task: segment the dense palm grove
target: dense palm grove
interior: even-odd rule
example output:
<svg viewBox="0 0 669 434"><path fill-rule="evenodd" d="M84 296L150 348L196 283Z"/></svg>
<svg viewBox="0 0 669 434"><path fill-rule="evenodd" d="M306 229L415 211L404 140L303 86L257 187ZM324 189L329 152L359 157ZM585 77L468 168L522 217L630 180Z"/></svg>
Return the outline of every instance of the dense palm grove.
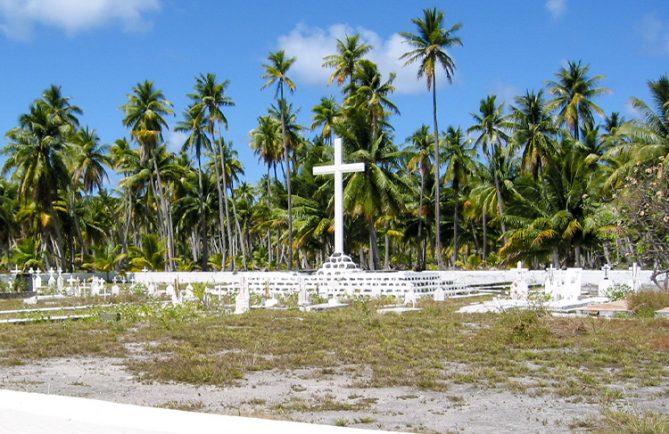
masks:
<svg viewBox="0 0 669 434"><path fill-rule="evenodd" d="M341 89L340 99L323 97L312 109L312 125L300 125L290 96L299 90L290 77L294 60L283 51L271 52L259 72L276 101L258 120L248 142L266 171L256 184L247 183L234 145L225 138L229 126L225 115L236 104L226 93L229 83L213 74L198 75L175 129L188 135L180 154L169 152L163 139L175 109L155 83L145 80L131 89L123 109L127 137L103 145L94 130L78 123L83 110L56 85L46 89L6 135L4 175L0 182L0 268L23 267L111 270L307 269L316 267L332 251L333 227L332 179L312 176L312 167L331 160L333 136L342 137L348 160L365 163L366 171L346 178L346 250L367 268L500 267L522 259L534 266L600 266L606 263L624 266L635 260L650 268L667 269L669 259L669 184L663 162L669 155L669 77L665 74L648 82L653 101L631 100L643 119L626 121L617 113L604 113L596 99L606 91L603 76L591 74L588 64L576 60L557 71L542 89L528 90L507 107L493 95L483 97L468 126L449 126L437 111L437 77L453 78L457 65L446 49L463 44L457 34L461 25L445 26L442 11L428 10L413 21L413 32L401 33L406 42L405 63L416 63L430 93L433 115L408 138L394 136L391 119L401 111L393 102L393 73L386 79L365 55L372 49L355 34L338 41L337 52L323 59L323 67L332 69L330 82ZM112 170L121 177L113 191L103 188Z"/></svg>

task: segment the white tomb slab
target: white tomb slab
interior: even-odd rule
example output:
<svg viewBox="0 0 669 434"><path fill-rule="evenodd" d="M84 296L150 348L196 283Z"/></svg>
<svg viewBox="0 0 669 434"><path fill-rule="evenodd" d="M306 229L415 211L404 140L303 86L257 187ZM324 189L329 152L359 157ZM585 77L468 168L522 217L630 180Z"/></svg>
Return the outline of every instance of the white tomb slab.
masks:
<svg viewBox="0 0 669 434"><path fill-rule="evenodd" d="M607 297L610 287L611 289L612 283L609 278L609 274L610 268L608 265L604 265L602 268L603 275L598 285L598 296L603 297Z"/></svg>
<svg viewBox="0 0 669 434"><path fill-rule="evenodd" d="M564 283L561 289L559 299L564 300L577 300L581 296L582 284L582 268L568 268L566 271Z"/></svg>
<svg viewBox="0 0 669 434"><path fill-rule="evenodd" d="M519 261L516 269L515 270L516 275L511 285L510 289L510 293L511 299L516 300L527 300L529 295L529 288L528 284L526 280L527 269L522 268L522 263Z"/></svg>
<svg viewBox="0 0 669 434"><path fill-rule="evenodd" d="M49 268L48 272L49 274L49 278L47 284L47 285L50 289L54 289L56 286L55 270L53 268Z"/></svg>
<svg viewBox="0 0 669 434"><path fill-rule="evenodd" d="M634 262L630 268L631 274L631 279L630 279L628 284L631 289L633 292L637 292L639 288L639 276L640 268L636 262Z"/></svg>
<svg viewBox="0 0 669 434"><path fill-rule="evenodd" d="M433 294L433 300L439 302L445 301L445 293L443 289L443 288L440 287L436 289Z"/></svg>
<svg viewBox="0 0 669 434"><path fill-rule="evenodd" d="M244 285L240 291L235 299L235 309L234 314L242 314L248 312L250 309L250 296L248 288Z"/></svg>

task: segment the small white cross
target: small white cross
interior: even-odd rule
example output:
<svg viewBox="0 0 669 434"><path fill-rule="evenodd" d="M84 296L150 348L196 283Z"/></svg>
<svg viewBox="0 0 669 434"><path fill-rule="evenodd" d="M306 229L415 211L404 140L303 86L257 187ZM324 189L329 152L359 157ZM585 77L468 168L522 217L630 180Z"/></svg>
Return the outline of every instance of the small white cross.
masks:
<svg viewBox="0 0 669 434"><path fill-rule="evenodd" d="M342 140L338 137L334 142L334 164L329 166L319 166L313 168L313 175L319 175L334 174L335 178L334 188L335 192L334 202L335 206L334 219L335 217L335 240L334 253L344 253L343 244L343 173L361 172L365 170L364 163L344 164L342 160Z"/></svg>

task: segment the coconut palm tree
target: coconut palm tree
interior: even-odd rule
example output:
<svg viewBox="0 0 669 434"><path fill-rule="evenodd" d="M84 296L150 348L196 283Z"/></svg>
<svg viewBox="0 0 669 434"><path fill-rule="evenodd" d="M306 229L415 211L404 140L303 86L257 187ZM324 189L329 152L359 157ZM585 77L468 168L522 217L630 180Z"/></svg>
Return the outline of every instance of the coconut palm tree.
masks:
<svg viewBox="0 0 669 434"><path fill-rule="evenodd" d="M100 145L98 136L95 130L84 128L77 131L74 136L73 142L76 146L74 158L74 164L73 179L82 181L84 191L91 193L94 189L101 190L103 182L108 176L105 167L109 167L112 165L111 160L108 154L109 147L106 145Z"/></svg>
<svg viewBox="0 0 669 434"><path fill-rule="evenodd" d="M595 87L604 77L600 75L588 78L589 65L582 66L581 62L569 61L567 67L562 67L555 75L556 81L550 80L546 82L550 93L554 95L554 99L548 103L548 108L558 112L558 121L569 129L573 138L578 141L580 138L579 129L592 129L594 125L593 111L603 117L605 116L604 111L592 101L596 97L609 91L606 87Z"/></svg>
<svg viewBox="0 0 669 434"><path fill-rule="evenodd" d="M459 249L458 242L459 210L459 199L461 187L467 183L475 168L474 162L476 157L473 141L466 139L463 129L450 127L445 134L444 140L446 145L446 158L448 162L448 167L445 174L445 180L450 181L454 193L455 199L453 219L453 253L452 264L455 265Z"/></svg>
<svg viewBox="0 0 669 434"><path fill-rule="evenodd" d="M522 168L532 174L536 181L552 157L556 154L557 148L556 136L558 132L558 128L554 123L543 99L543 90L536 93L527 91L525 95L515 98L516 106L512 107L512 114L514 146L522 147Z"/></svg>
<svg viewBox="0 0 669 434"><path fill-rule="evenodd" d="M354 35L346 36L344 40L337 40L337 53L323 57L324 62L322 66L328 68L333 68L334 70L328 80L328 85L336 81L338 86L343 86L347 78L349 79L349 86L353 86L353 75L357 67L358 63L373 47L361 41L359 33Z"/></svg>
<svg viewBox="0 0 669 434"><path fill-rule="evenodd" d="M59 198L59 190L67 190L69 183L69 175L63 153L68 143L71 128L69 124L55 123L57 118L53 116L47 104L38 101L30 107L30 112L19 117L20 126L9 131L6 136L9 142L1 152L8 156L2 169L3 175L13 170L13 175L18 181L18 196L23 207L32 202L36 205L36 215L41 215L40 226L43 232L43 237L50 236L45 232L49 230L51 236L55 236L55 248L53 252L58 265L62 264L64 249L60 219L53 205ZM52 244L45 241L40 244L45 249Z"/></svg>
<svg viewBox="0 0 669 434"><path fill-rule="evenodd" d="M367 224L369 236L370 268L374 270L379 269L379 255L375 224L380 213L387 215L397 214L403 209L402 180L396 171L398 162L401 155L387 139L383 133L367 148L360 148L351 154L351 158L355 161L364 162L366 171L352 174L346 186L344 194L345 206L352 211L352 217L362 216Z"/></svg>
<svg viewBox="0 0 669 434"><path fill-rule="evenodd" d="M437 100L436 96L437 88L436 78L439 67L443 69L449 82L451 83L455 68L455 63L446 50L455 46L462 46L462 40L454 34L463 26L460 22L448 29L443 28L444 14L435 8L423 10L423 18L415 18L411 21L416 25L418 33L401 32L402 37L413 48L399 58L406 59L405 65L419 62L418 79L425 77L428 91L432 90L433 120L433 129L435 148L434 152L435 206L435 222L436 252L438 267L443 268L443 259L441 250L440 231L440 190L439 133L437 118Z"/></svg>
<svg viewBox="0 0 669 434"><path fill-rule="evenodd" d="M286 57L284 49L268 54L268 63L262 65L265 70L262 78L267 80L261 89L263 89L276 84L275 98L277 101L281 115L281 125L283 148L284 160L286 168L286 186L288 201L288 269L292 269L293 265L293 245L292 222L291 174L289 156L286 133L286 120L285 115L286 107L286 103L284 95L284 87L287 87L290 92L294 92L296 85L287 75L288 71L297 58L293 57Z"/></svg>
<svg viewBox="0 0 669 434"><path fill-rule="evenodd" d="M136 85L128 96L128 101L122 108L125 114L123 121L124 126L130 128L133 139L139 144L141 162L149 161L153 167L153 173L149 170L150 185L155 187L155 195L159 202L159 219L167 241L165 250L166 257L165 266L170 271L174 269L174 240L172 219L168 208L162 181L158 167L156 149L163 141L162 132L169 128L165 117L173 114L172 105L164 96L162 91L155 88L153 82L148 80ZM156 179L154 183L153 177L155 173Z"/></svg>
<svg viewBox="0 0 669 434"><path fill-rule="evenodd" d="M333 126L341 116L340 108L333 97L323 97L318 105L317 105L312 108L313 116L313 122L310 129L314 130L320 127L321 129L321 137L332 147Z"/></svg>
<svg viewBox="0 0 669 434"><path fill-rule="evenodd" d="M194 117L202 116L210 139L202 145L211 145L215 161L219 162L223 151L220 147L222 138L220 127L228 128L228 121L222 109L226 107L235 106L234 102L225 92L229 84L228 80L218 82L215 74L210 73L197 76L194 92L188 95L192 102L191 110ZM222 247L222 262L221 266L224 270L227 253L227 244L231 237L231 230L229 219L225 219L225 205L227 201L227 188L223 185L222 170L220 164L214 164L217 186L220 235ZM234 260L230 263L234 267Z"/></svg>
<svg viewBox="0 0 669 434"><path fill-rule="evenodd" d="M430 169L430 155L432 151L434 142L431 134L427 125L423 125L412 134L407 140L412 143L407 151L411 156L407 164L407 170L411 172L418 171L420 178L420 185L418 215L418 239L421 244L421 251L418 266L419 269L424 269L425 265L425 246L422 234L425 211L423 208L425 193L425 182Z"/></svg>
<svg viewBox="0 0 669 434"><path fill-rule="evenodd" d="M627 125L625 131L632 139L636 146L635 157L636 161L646 164L655 162L657 158L662 157L669 160L669 75L665 74L658 79L649 81L648 86L653 99L654 107L638 98L631 98L632 106L640 111L644 122L634 122Z"/></svg>
<svg viewBox="0 0 669 434"><path fill-rule="evenodd" d="M502 192L502 169L507 152L503 146L509 142L509 131L512 126L507 117L503 115L503 104L496 105L496 96L492 95L480 101L480 114L472 113L476 123L468 129L468 133L473 133L478 135L475 141L476 144L481 146L484 153L488 159L491 167L493 169L495 186L497 197L498 212L500 217L500 223L503 236L506 232L506 227L504 221L504 202Z"/></svg>
<svg viewBox="0 0 669 434"><path fill-rule="evenodd" d="M393 83L396 76L394 73L390 73L387 81L383 82L382 76L376 64L368 60L361 60L354 74L354 83L355 89L346 100L345 104L349 109L362 110L366 115L371 128L370 135L370 141L374 142L381 133L381 124L389 114L399 114L399 108L388 98L395 90Z"/></svg>

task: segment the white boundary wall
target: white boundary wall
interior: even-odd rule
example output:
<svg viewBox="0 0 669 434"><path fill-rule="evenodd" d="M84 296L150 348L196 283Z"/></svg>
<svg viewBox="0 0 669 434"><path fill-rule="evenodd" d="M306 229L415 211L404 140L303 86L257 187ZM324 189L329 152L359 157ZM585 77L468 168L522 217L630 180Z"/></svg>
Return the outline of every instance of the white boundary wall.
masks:
<svg viewBox="0 0 669 434"><path fill-rule="evenodd" d="M289 294L304 289L308 292L331 296L348 295L366 295L374 297L385 295L402 296L409 292L413 292L417 295L430 294L440 286L447 293L462 292L466 287L484 285L508 285L518 277L518 269L504 270L476 271L429 271L421 272L405 271L383 272L343 272L339 275L333 276L296 272L135 272L133 277L137 283L148 284L173 284L204 283L223 293L236 293L244 286L248 287L250 293L263 294ZM605 273L600 270L582 270L582 286L598 286ZM608 275L611 284L631 284L632 272L628 270L609 270ZM524 270L526 282L530 285L543 285L548 273L544 270ZM638 286L652 285L650 278L652 270L640 270L638 274Z"/></svg>

